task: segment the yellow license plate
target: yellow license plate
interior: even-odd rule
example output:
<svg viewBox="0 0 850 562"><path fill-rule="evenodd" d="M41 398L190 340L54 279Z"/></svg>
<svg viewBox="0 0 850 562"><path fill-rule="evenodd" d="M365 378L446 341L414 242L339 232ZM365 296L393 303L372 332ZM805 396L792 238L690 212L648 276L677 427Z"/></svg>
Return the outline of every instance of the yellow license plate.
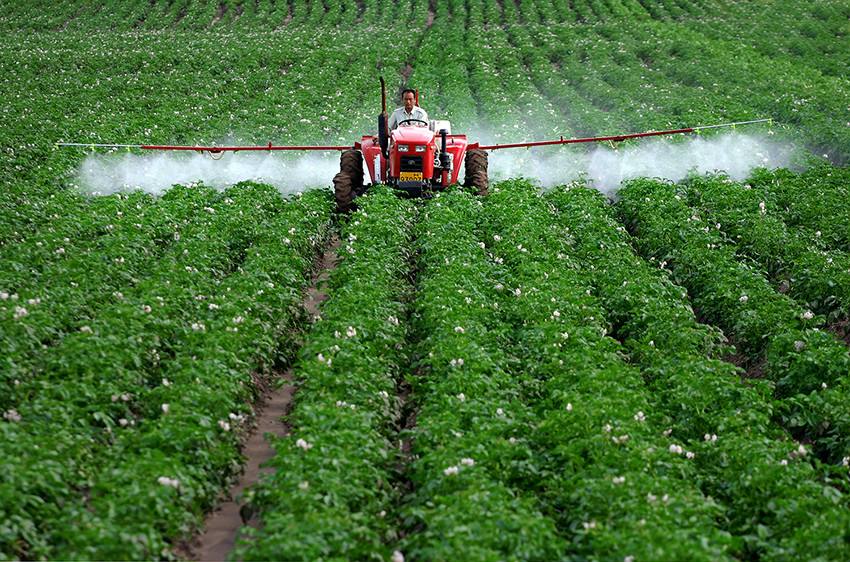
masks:
<svg viewBox="0 0 850 562"><path fill-rule="evenodd" d="M407 172L401 171L399 181L423 181L423 172Z"/></svg>

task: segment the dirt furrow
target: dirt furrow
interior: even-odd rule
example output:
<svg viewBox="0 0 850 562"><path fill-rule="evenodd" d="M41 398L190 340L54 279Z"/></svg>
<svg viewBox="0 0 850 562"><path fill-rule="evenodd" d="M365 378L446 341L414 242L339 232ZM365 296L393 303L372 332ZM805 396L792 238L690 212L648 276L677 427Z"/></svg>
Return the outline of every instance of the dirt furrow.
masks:
<svg viewBox="0 0 850 562"><path fill-rule="evenodd" d="M207 516L202 532L192 541L178 549L178 553L187 558L202 561L221 561L227 559L234 547L238 530L251 515L242 513L241 496L247 488L257 483L262 475L269 472L263 465L276 454L265 435L269 434L278 438L285 437L291 429L282 419L290 411L294 390L292 369L288 369L282 373L274 373L266 382L270 387L255 406L256 414L255 428L247 437L243 447L243 454L246 458L242 474L237 482L230 488L227 501L223 502ZM318 317L320 304L328 298L323 284L336 266L339 239L334 237L319 261L310 285L305 292L303 306L313 322Z"/></svg>

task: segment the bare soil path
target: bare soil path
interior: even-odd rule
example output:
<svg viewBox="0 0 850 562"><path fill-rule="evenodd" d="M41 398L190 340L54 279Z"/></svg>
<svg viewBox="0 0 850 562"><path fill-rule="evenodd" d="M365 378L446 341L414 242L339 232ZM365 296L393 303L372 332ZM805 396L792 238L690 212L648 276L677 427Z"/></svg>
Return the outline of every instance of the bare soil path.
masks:
<svg viewBox="0 0 850 562"><path fill-rule="evenodd" d="M180 554L192 559L202 561L223 561L227 559L234 547L237 533L243 523L240 498L246 488L258 482L260 477L271 470L261 466L274 456L275 452L265 437L266 433L283 438L291 430L282 419L290 410L294 390L292 369L274 374L269 381L273 387L275 382L284 381L283 387L269 389L255 406L257 412L256 427L244 443L243 453L247 459L241 477L230 489L228 499L207 516L203 531L189 544L182 548ZM337 263L337 252L340 242L335 236L322 256L302 304L313 320L319 315L319 306L327 297L323 284Z"/></svg>

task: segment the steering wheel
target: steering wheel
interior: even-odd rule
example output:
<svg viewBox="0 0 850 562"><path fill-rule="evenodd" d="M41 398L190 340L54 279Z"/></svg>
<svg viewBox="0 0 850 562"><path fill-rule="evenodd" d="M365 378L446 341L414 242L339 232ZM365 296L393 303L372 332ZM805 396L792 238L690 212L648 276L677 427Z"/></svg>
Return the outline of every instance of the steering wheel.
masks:
<svg viewBox="0 0 850 562"><path fill-rule="evenodd" d="M429 124L428 122L420 119L413 118L409 118L401 121L398 123L398 127L406 123L411 122L417 122L422 124L427 127Z"/></svg>

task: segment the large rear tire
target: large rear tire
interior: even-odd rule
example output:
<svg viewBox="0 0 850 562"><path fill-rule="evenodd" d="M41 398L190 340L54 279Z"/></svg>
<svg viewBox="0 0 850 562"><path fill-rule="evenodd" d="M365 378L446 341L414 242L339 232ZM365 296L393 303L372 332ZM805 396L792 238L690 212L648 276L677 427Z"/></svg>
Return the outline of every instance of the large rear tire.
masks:
<svg viewBox="0 0 850 562"><path fill-rule="evenodd" d="M363 157L361 152L357 150L347 150L341 153L340 160L340 172L336 174L333 180L337 210L344 213L349 212L355 208L353 200L357 195L362 195L365 191L363 183L364 174L363 169Z"/></svg>
<svg viewBox="0 0 850 562"><path fill-rule="evenodd" d="M359 150L347 150L341 153L340 162L340 168L342 173L348 174L351 179L352 189L357 195L363 194L364 180L363 155Z"/></svg>
<svg viewBox="0 0 850 562"><path fill-rule="evenodd" d="M337 206L337 211L341 213L348 213L354 208L353 199L354 195L352 189L351 177L346 172L338 172L333 179L335 195Z"/></svg>
<svg viewBox="0 0 850 562"><path fill-rule="evenodd" d="M465 177L464 186L475 188L478 195L485 196L488 194L488 155L486 151L478 149L467 150L465 158Z"/></svg>

